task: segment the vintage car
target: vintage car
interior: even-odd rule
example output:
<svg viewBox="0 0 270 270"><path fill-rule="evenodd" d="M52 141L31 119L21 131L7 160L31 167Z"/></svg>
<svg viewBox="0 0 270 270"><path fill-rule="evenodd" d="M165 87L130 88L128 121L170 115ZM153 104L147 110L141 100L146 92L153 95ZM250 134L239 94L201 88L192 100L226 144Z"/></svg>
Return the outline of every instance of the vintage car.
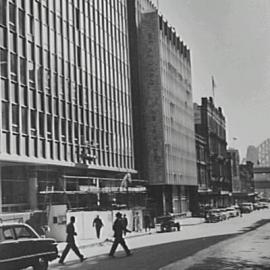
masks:
<svg viewBox="0 0 270 270"><path fill-rule="evenodd" d="M239 210L233 206L229 207L228 207L224 210L227 212L228 216L228 218L236 217L239 216Z"/></svg>
<svg viewBox="0 0 270 270"><path fill-rule="evenodd" d="M48 262L53 260L58 257L57 243L54 239L46 238L41 238L29 225L22 223L0 223L0 269L7 270L20 269L32 266L34 270L44 270L48 269Z"/></svg>
<svg viewBox="0 0 270 270"><path fill-rule="evenodd" d="M173 216L167 215L169 216L161 216L156 218L155 223L155 227L157 232L166 232L177 231L175 230L180 231L181 227L180 222Z"/></svg>
<svg viewBox="0 0 270 270"><path fill-rule="evenodd" d="M242 203L238 206L240 207L240 211L243 213L249 213L253 211L254 209L253 204L248 202L244 202L246 203Z"/></svg>
<svg viewBox="0 0 270 270"><path fill-rule="evenodd" d="M206 222L212 223L213 222L218 222L226 219L226 216L224 212L220 209L211 209L206 212L205 218Z"/></svg>

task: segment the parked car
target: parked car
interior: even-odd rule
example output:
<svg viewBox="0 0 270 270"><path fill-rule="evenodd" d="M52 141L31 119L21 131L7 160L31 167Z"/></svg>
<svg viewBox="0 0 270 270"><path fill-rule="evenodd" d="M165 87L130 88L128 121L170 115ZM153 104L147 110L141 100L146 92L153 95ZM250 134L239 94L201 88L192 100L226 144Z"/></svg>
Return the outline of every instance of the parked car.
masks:
<svg viewBox="0 0 270 270"><path fill-rule="evenodd" d="M237 209L233 206L229 207L228 206L225 210L228 214L228 218L230 218L234 217L239 216L239 210Z"/></svg>
<svg viewBox="0 0 270 270"><path fill-rule="evenodd" d="M212 223L213 222L218 222L226 219L226 216L221 209L211 209L206 212L206 217L205 215L206 222Z"/></svg>
<svg viewBox="0 0 270 270"><path fill-rule="evenodd" d="M246 202L247 203L242 203L239 205L240 209L241 212L244 213L249 213L253 211L254 210L253 205L254 204L250 203Z"/></svg>
<svg viewBox="0 0 270 270"><path fill-rule="evenodd" d="M258 210L262 209L261 204L259 202L255 202L254 204L253 202L253 208L254 210Z"/></svg>
<svg viewBox="0 0 270 270"><path fill-rule="evenodd" d="M269 208L269 203L265 202L260 202L259 204L261 205L261 209L265 209Z"/></svg>
<svg viewBox="0 0 270 270"><path fill-rule="evenodd" d="M46 238L41 238L29 225L22 223L0 223L0 269L10 270L26 268L32 266L34 270L44 270L48 269L48 262L53 260L58 257L57 243L54 239Z"/></svg>
<svg viewBox="0 0 270 270"><path fill-rule="evenodd" d="M171 216L167 215L169 216L161 216L156 218L155 227L157 232L167 232L176 231L174 230L180 231L181 227L180 223L175 217Z"/></svg>

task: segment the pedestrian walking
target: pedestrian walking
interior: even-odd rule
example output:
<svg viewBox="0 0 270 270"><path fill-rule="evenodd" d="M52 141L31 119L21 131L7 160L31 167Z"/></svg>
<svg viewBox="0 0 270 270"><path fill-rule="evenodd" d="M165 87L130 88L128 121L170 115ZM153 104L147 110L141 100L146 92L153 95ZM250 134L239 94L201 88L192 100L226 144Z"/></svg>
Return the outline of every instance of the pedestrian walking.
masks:
<svg viewBox="0 0 270 270"><path fill-rule="evenodd" d="M117 212L116 215L116 220L115 220L113 225L114 237L114 241L110 251L109 256L113 257L119 243L121 245L125 251L127 256L133 255L132 254L127 246L123 237L123 231L131 232L124 227L123 223L122 214L119 212Z"/></svg>
<svg viewBox="0 0 270 270"><path fill-rule="evenodd" d="M150 223L151 225L150 216L149 215L145 215L144 218L144 223L145 231L146 233L149 229L149 233L151 230Z"/></svg>
<svg viewBox="0 0 270 270"><path fill-rule="evenodd" d="M67 244L60 258L59 262L60 264L64 264L65 257L66 257L70 249L72 249L77 256L79 257L81 262L85 260L84 256L81 254L78 248L75 243L75 238L73 237L77 235L77 233L75 231L74 225L75 221L75 217L71 215L70 219L70 223L67 225L66 230L67 236L66 240Z"/></svg>
<svg viewBox="0 0 270 270"><path fill-rule="evenodd" d="M96 229L96 235L99 240L100 237L100 233L102 226L103 228L103 223L98 214L95 219L93 221L93 227L97 228Z"/></svg>
<svg viewBox="0 0 270 270"><path fill-rule="evenodd" d="M124 230L123 233L125 237L126 235L128 223L128 220L126 216L126 214L124 214L123 217L122 221L123 221Z"/></svg>
<svg viewBox="0 0 270 270"><path fill-rule="evenodd" d="M135 230L136 232L140 232L141 230L140 217L138 212L136 212L134 219Z"/></svg>

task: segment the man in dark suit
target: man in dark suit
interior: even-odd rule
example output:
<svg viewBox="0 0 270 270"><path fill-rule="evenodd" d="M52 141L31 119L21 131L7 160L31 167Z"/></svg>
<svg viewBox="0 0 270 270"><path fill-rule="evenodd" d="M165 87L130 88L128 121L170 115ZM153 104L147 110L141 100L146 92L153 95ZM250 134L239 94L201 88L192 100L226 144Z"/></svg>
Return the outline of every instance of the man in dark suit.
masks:
<svg viewBox="0 0 270 270"><path fill-rule="evenodd" d="M127 255L128 256L130 256L132 254L128 248L123 237L123 232L125 231L129 232L131 231L127 230L123 223L122 216L123 215L119 212L117 213L116 214L116 219L113 225L114 234L114 238L115 238L109 254L109 256L113 257L118 244L121 244Z"/></svg>
<svg viewBox="0 0 270 270"><path fill-rule="evenodd" d="M59 261L59 263L64 264L64 260L68 253L71 248L80 259L81 262L85 260L84 256L81 254L78 248L75 243L75 238L73 237L77 235L77 233L75 231L74 225L75 221L75 217L71 215L70 219L70 223L67 225L66 230L67 236L66 240L67 244L65 248Z"/></svg>
<svg viewBox="0 0 270 270"><path fill-rule="evenodd" d="M97 215L93 222L93 227L97 228L96 229L96 233L98 240L100 237L100 233L102 226L103 228L103 223L99 216L100 215Z"/></svg>

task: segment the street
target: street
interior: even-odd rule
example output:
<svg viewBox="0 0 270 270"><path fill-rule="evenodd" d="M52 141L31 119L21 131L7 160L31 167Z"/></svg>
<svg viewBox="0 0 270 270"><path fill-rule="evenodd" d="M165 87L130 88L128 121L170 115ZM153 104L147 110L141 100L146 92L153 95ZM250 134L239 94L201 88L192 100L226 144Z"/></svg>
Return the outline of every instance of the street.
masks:
<svg viewBox="0 0 270 270"><path fill-rule="evenodd" d="M115 259L111 258L107 256L111 243L105 243L96 247L82 249L82 253L86 255L91 254L84 263L80 263L79 261L71 251L67 259L67 263L63 266L56 263L51 264L50 269L128 269L161 269L165 270L182 269L194 270L209 269L270 269L264 267L268 264L269 257L267 253L270 245L269 237L266 237L270 228L270 210L261 210L239 217L227 220L223 222L210 224L205 223L197 225L184 227L182 231L169 233L145 235L127 240L127 244L133 250L133 256L127 258L120 247ZM245 268L250 265L262 268Z"/></svg>

